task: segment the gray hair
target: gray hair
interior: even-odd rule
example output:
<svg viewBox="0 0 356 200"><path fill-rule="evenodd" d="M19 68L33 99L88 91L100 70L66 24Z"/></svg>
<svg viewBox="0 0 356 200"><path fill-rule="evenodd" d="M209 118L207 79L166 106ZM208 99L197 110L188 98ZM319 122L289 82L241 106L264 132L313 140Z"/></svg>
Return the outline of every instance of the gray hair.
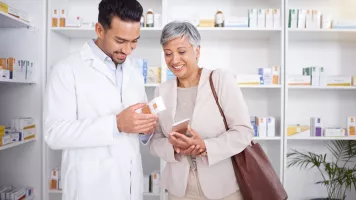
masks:
<svg viewBox="0 0 356 200"><path fill-rule="evenodd" d="M161 35L160 44L163 46L168 42L174 39L187 37L188 40L191 45L195 48L196 48L200 45L201 37L199 32L195 26L188 22L182 21L174 21L169 23L164 27Z"/></svg>

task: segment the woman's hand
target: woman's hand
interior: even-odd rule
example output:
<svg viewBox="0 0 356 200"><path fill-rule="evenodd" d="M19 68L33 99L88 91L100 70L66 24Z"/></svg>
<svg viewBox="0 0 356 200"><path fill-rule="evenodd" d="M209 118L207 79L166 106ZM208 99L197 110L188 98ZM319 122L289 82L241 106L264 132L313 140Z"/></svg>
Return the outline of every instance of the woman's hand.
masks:
<svg viewBox="0 0 356 200"><path fill-rule="evenodd" d="M189 127L188 128L189 133L193 136L189 137L188 137L182 134L174 132L169 135L173 138L175 143L176 141L176 145L171 143L174 147L177 153L181 153L185 155L189 155L196 156L206 151L205 141L201 138L199 134Z"/></svg>

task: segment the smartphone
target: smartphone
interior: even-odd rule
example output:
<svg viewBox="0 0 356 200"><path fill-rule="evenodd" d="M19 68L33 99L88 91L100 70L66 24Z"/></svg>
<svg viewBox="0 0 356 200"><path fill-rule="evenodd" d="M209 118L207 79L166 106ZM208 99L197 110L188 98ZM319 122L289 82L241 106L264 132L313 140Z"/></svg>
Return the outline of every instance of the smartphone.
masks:
<svg viewBox="0 0 356 200"><path fill-rule="evenodd" d="M191 136L188 132L187 134L188 127L190 120L191 119L186 119L181 121L174 123L176 124L173 124L172 130L173 132L177 132L185 135L189 137Z"/></svg>

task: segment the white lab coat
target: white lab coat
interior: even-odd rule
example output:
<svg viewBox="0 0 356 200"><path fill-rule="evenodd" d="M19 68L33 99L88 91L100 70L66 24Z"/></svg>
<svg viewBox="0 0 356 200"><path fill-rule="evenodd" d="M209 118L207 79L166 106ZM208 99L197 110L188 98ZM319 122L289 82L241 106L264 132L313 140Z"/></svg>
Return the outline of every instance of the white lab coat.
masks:
<svg viewBox="0 0 356 200"><path fill-rule="evenodd" d="M95 56L87 42L79 53L74 54L56 65L48 81L45 98L44 113L45 127L44 138L51 149L62 149L62 169L63 200L96 200L100 199L121 200L142 200L143 179L139 140L138 134L129 134L123 133L114 138L114 129L116 125L116 115L125 108L136 103L147 101L141 69L135 63L132 59L127 58L123 66L122 105L120 101L120 93L116 84L116 79L110 72L108 67Z"/></svg>

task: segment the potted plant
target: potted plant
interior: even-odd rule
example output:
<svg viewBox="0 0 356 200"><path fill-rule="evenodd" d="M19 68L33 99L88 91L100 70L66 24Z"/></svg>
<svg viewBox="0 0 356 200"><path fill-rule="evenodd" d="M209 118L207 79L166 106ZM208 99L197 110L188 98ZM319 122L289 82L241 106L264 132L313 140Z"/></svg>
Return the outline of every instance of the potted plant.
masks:
<svg viewBox="0 0 356 200"><path fill-rule="evenodd" d="M332 154L333 156L330 160L327 153L323 154L316 154L312 152L303 153L297 150L293 150L286 155L289 159L287 167L297 166L301 169L305 168L310 167L310 169L315 168L321 173L322 180L315 184L320 184L325 186L327 190L328 196L327 198L323 198L315 199L313 200L344 200L346 197L346 192L352 190L352 188L356 188L356 140L349 141L347 140L341 140L337 141L333 141L330 143L326 143L328 149Z"/></svg>

